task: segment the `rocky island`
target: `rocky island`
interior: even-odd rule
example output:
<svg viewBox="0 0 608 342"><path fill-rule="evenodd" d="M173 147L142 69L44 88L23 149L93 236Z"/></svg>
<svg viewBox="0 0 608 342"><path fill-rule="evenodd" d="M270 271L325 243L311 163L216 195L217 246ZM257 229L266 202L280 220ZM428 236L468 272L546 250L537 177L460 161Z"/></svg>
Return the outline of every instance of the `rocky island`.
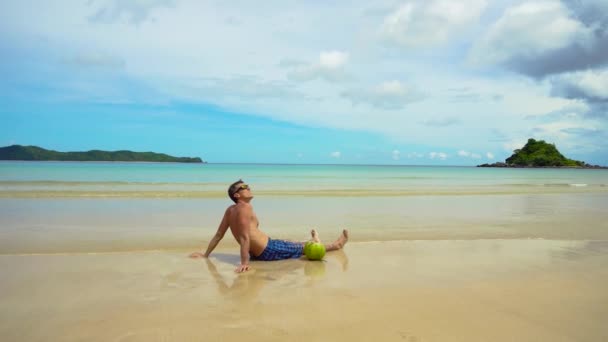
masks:
<svg viewBox="0 0 608 342"><path fill-rule="evenodd" d="M559 152L554 144L547 143L543 140L537 140L530 138L523 148L515 150L513 154L503 162L499 162L491 164L486 164L478 165L478 167L507 167L530 168L567 167L565 168L591 168L606 169L606 167L595 165L591 165L581 161L569 159L564 156Z"/></svg>
<svg viewBox="0 0 608 342"><path fill-rule="evenodd" d="M108 161L131 162L167 162L190 163L206 163L198 157L174 157L166 154L150 152L135 152L126 150L114 151L91 150L86 152L60 152L46 149L35 146L12 145L0 148L0 160L38 161Z"/></svg>

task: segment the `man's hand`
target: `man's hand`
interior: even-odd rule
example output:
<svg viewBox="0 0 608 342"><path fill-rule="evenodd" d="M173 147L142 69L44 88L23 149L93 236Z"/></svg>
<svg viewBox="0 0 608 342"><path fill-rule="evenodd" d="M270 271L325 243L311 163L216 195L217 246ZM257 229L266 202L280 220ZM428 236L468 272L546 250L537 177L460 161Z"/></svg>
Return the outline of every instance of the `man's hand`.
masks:
<svg viewBox="0 0 608 342"><path fill-rule="evenodd" d="M236 273L242 273L247 271L251 268L250 267L248 264L242 265L244 264L240 264L235 270Z"/></svg>
<svg viewBox="0 0 608 342"><path fill-rule="evenodd" d="M203 253L199 252L194 252L189 255L190 258L206 258L206 257Z"/></svg>

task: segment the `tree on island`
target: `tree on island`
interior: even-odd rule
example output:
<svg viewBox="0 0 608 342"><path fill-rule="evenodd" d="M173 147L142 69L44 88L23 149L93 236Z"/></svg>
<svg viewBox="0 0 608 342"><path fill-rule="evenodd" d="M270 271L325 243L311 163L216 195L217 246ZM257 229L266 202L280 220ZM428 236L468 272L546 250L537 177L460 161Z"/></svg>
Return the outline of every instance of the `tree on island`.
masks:
<svg viewBox="0 0 608 342"><path fill-rule="evenodd" d="M486 164L478 165L480 167L570 167L593 168L599 168L599 166L594 166L584 163L586 162L569 159L564 156L559 152L554 144L547 143L543 140L537 140L530 138L524 147L520 149L516 149L512 155L503 163Z"/></svg>
<svg viewBox="0 0 608 342"><path fill-rule="evenodd" d="M550 166L559 166L580 167L585 165L584 162L568 159L559 152L554 144L547 143L543 140L537 140L530 138L526 144L522 149L516 149L513 155L506 159L507 164L518 166L537 166L541 167Z"/></svg>
<svg viewBox="0 0 608 342"><path fill-rule="evenodd" d="M206 163L198 157L191 158L189 157L174 157L166 154L150 152L135 152L126 150L116 151L109 151L93 150L85 152L60 152L52 150L48 150L35 146L29 146L13 145L0 148L0 160L46 161L110 161L133 162L167 162L190 163Z"/></svg>

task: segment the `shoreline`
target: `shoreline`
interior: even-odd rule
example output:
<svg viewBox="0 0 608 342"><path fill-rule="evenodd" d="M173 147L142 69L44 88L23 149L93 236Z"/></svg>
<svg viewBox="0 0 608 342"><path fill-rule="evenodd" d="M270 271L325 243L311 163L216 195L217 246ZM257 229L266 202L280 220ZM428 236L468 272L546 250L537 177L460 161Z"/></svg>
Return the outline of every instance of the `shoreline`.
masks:
<svg viewBox="0 0 608 342"><path fill-rule="evenodd" d="M52 256L86 256L123 255L125 256L139 254L180 254L186 256L195 251L204 251L204 247L210 242L203 239L199 245L162 248L138 249L115 248L92 250L80 250L76 248L72 250L58 251L49 250L27 251L0 252L0 257L29 257ZM578 243L604 243L608 244L608 239L568 238L514 237L510 238L502 237L457 238L435 237L429 237L427 238L415 238L395 239L355 241L349 240L348 245L384 245L396 243L469 243L501 243L534 242L561 243L565 242ZM232 240L222 241L219 246L215 249L214 254L231 255L238 261L238 244ZM307 261L306 259L302 258L294 260Z"/></svg>

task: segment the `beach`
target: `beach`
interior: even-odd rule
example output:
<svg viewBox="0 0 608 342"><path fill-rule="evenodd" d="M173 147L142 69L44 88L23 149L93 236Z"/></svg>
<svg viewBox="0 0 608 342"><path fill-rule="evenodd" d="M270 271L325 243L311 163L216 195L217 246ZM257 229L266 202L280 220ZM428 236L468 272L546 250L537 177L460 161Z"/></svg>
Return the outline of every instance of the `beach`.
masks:
<svg viewBox="0 0 608 342"><path fill-rule="evenodd" d="M177 341L228 340L277 341L285 339L327 341L607 341L608 293L605 289L608 278L608 173L604 170L498 170L417 168L311 167L230 165L195 169L191 166L88 164L0 163L0 269L4 277L0 285L0 338L4 341ZM252 262L252 270L240 275L233 273L239 258L236 242L228 234L209 259L189 259L187 254L205 248L230 201L225 196L225 187L237 178L249 181L256 197L252 203L261 222L261 229L273 237L306 241L311 228L316 228L324 241L333 241L344 227L350 229L350 241L342 251L328 253L323 261L289 260L274 262Z"/></svg>
<svg viewBox="0 0 608 342"><path fill-rule="evenodd" d="M343 252L329 253L323 262L291 260L270 263L252 262L253 271L238 276L233 270L238 258L233 249L221 249L209 260L189 260L184 253L158 252L10 256L0 257L3 274L0 336L6 341L80 341L180 341L225 340L278 341L287 339L326 341L359 341L372 339L395 341L602 341L608 338L605 322L608 317L608 293L604 290L608 277L608 242L527 240L462 240L458 241L404 241L349 244Z"/></svg>

